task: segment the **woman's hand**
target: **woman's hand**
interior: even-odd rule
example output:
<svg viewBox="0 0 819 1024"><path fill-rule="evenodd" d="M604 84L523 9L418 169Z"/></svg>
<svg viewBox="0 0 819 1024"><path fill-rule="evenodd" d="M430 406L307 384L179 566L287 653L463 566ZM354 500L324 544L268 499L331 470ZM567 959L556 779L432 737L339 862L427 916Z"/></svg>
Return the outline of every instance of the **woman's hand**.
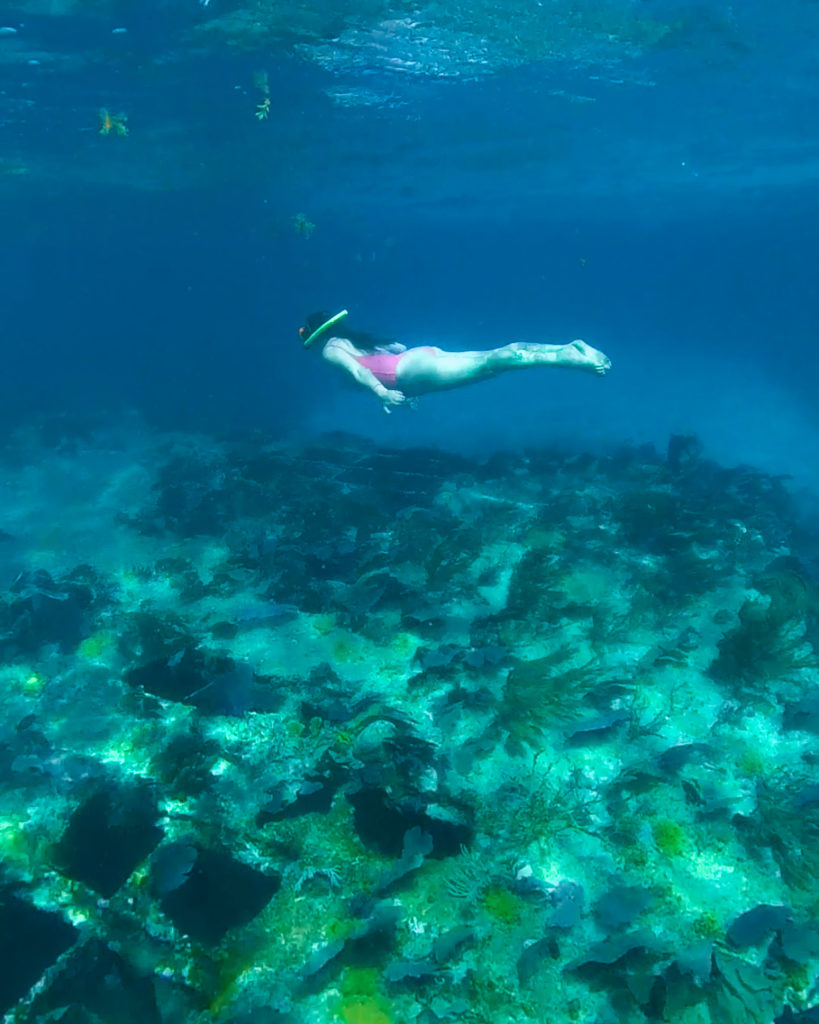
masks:
<svg viewBox="0 0 819 1024"><path fill-rule="evenodd" d="M401 391L384 388L383 394L379 396L382 400L384 411L389 415L393 408L400 406L406 402L406 397Z"/></svg>

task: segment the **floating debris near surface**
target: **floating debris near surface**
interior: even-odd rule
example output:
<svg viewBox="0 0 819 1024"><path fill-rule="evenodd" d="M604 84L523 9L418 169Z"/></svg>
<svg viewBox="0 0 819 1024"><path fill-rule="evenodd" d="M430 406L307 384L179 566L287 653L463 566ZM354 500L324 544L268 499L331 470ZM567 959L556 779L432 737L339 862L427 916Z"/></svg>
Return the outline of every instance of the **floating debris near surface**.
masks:
<svg viewBox="0 0 819 1024"><path fill-rule="evenodd" d="M780 479L707 461L694 438L674 437L663 455L642 447L599 456L548 450L495 454L479 462L436 450L389 450L343 435L295 445L176 436L36 446L29 435L24 461L8 443L2 456L6 495L0 519L0 692L5 713L0 731L0 935L19 937L5 953L0 1008L14 1024L60 1019L69 1008L83 1020L106 1020L113 1000L128 1021L425 1022L447 1021L758 1022L798 1019L815 1001L810 984L819 959L815 880L819 866L819 813L815 769L819 752L819 546Z"/></svg>

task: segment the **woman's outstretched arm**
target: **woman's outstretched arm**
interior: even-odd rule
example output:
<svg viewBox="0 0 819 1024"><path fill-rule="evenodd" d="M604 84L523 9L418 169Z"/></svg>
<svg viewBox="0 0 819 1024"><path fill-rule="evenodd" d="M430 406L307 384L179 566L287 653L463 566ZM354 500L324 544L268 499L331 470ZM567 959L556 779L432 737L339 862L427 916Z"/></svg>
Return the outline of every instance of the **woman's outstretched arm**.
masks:
<svg viewBox="0 0 819 1024"><path fill-rule="evenodd" d="M401 405L406 399L403 392L386 388L375 376L371 370L359 363L356 357L341 347L328 343L324 348L322 355L327 360L341 367L358 383L374 393L384 405L386 412L393 407Z"/></svg>

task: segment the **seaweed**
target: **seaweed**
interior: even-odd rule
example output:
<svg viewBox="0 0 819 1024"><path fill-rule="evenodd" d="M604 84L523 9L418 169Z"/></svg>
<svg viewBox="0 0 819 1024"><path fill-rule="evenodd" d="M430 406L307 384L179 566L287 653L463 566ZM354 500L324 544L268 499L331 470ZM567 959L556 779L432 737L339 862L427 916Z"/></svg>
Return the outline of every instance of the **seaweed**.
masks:
<svg viewBox="0 0 819 1024"><path fill-rule="evenodd" d="M625 709L608 709L594 716L581 718L568 724L566 731L567 743L572 746L581 746L607 739L625 723L631 721L631 713Z"/></svg>
<svg viewBox="0 0 819 1024"><path fill-rule="evenodd" d="M761 597L747 599L739 611L739 626L725 634L719 645L719 654L708 670L712 678L730 687L738 697L765 697L768 684L773 680L782 681L793 678L800 670L819 668L819 657L805 637L807 620L816 616L817 596L812 583L796 573L790 563L776 560L753 581Z"/></svg>
<svg viewBox="0 0 819 1024"><path fill-rule="evenodd" d="M196 724L191 724L187 730L171 736L155 754L152 763L154 773L168 794L176 799L197 796L211 787L214 781L212 769L219 756L219 745L214 740L206 738Z"/></svg>
<svg viewBox="0 0 819 1024"><path fill-rule="evenodd" d="M556 959L559 952L557 943L554 936L547 935L527 945L518 958L516 965L517 978L521 988L527 987L545 959L549 958Z"/></svg>
<svg viewBox="0 0 819 1024"><path fill-rule="evenodd" d="M653 897L653 892L651 888L638 885L629 885L616 884L600 896L594 905L593 912L596 920L606 931L612 932L632 923L649 905Z"/></svg>
<svg viewBox="0 0 819 1024"><path fill-rule="evenodd" d="M624 934L610 937L595 944L578 957L568 963L564 969L569 972L576 971L595 965L609 966L614 965L635 954L663 954L663 943L654 933L647 929L640 929Z"/></svg>
<svg viewBox="0 0 819 1024"><path fill-rule="evenodd" d="M486 889L491 884L492 876L485 854L480 850L464 845L451 862L446 877L446 890L453 898L473 904L477 903Z"/></svg>
<svg viewBox="0 0 819 1024"><path fill-rule="evenodd" d="M397 885L423 866L425 858L433 851L433 838L416 825L409 829L404 835L401 856L381 877L376 884L374 890L375 894L381 896L394 891Z"/></svg>
<svg viewBox="0 0 819 1024"><path fill-rule="evenodd" d="M581 773L574 772L564 779L554 778L550 769L540 770L535 762L531 770L500 788L480 811L479 824L482 831L491 834L502 830L512 848L524 848L534 839L544 843L549 843L572 832L578 832L597 837L598 831L593 819L600 801L598 794L585 785Z"/></svg>
<svg viewBox="0 0 819 1024"><path fill-rule="evenodd" d="M178 841L161 845L151 857L151 880L153 893L158 896L163 896L182 886L188 879L196 864L198 857L198 852L195 844Z"/></svg>
<svg viewBox="0 0 819 1024"><path fill-rule="evenodd" d="M559 607L561 603L560 581L562 572L558 553L547 547L530 547L524 554L514 570L510 581L504 613L504 617L547 624L558 620L561 614Z"/></svg>
<svg viewBox="0 0 819 1024"><path fill-rule="evenodd" d="M785 922L778 937L779 943L777 951L787 960L799 965L809 964L819 958L819 925L815 922L798 922L789 920Z"/></svg>
<svg viewBox="0 0 819 1024"><path fill-rule="evenodd" d="M726 1024L768 1024L782 1004L784 985L782 981L777 981L758 967L739 958L714 950L712 962L712 974L706 993L712 1018Z"/></svg>
<svg viewBox="0 0 819 1024"><path fill-rule="evenodd" d="M460 577L464 577L473 566L475 559L475 552L481 548L481 536L478 531L468 527L462 526L444 535L439 541L430 548L423 564L427 574L428 587L433 592L451 592L455 587Z"/></svg>
<svg viewBox="0 0 819 1024"><path fill-rule="evenodd" d="M22 655L36 655L44 645L53 644L65 653L75 648L90 635L94 612L101 602L94 585L93 574L89 580L81 568L56 580L45 570L20 573L11 585L12 601L0 603L0 653L5 659Z"/></svg>
<svg viewBox="0 0 819 1024"><path fill-rule="evenodd" d="M496 710L495 727L504 738L507 750L513 754L522 754L527 747L538 749L545 734L579 715L583 707L583 699L593 687L600 669L593 660L580 665L573 664L575 653L572 645L567 643L545 656L529 661L517 661L509 672Z"/></svg>
<svg viewBox="0 0 819 1024"><path fill-rule="evenodd" d="M703 742L692 742L688 743L678 744L667 749L657 756L656 763L662 771L670 775L676 774L692 760L699 762L705 757L715 754L713 745Z"/></svg>
<svg viewBox="0 0 819 1024"><path fill-rule="evenodd" d="M562 968L567 973L576 973L592 987L607 991L612 1007L624 1018L637 1007L653 1017L658 990L661 986L662 965L669 955L667 943L649 930L642 929L609 937L596 944Z"/></svg>
<svg viewBox="0 0 819 1024"><path fill-rule="evenodd" d="M300 817L310 814L325 814L329 811L340 780L336 778L325 779L319 776L305 778L300 784L296 793L291 795L289 788L283 784L271 793L270 798L259 811L255 821L261 826L266 824Z"/></svg>
<svg viewBox="0 0 819 1024"><path fill-rule="evenodd" d="M760 777L756 783L756 809L752 815L734 815L733 822L739 837L753 857L761 857L768 850L778 865L784 882L796 893L813 894L816 878L819 874L819 806L799 806L799 795L803 791L804 781L797 778L781 778L776 785Z"/></svg>
<svg viewBox="0 0 819 1024"><path fill-rule="evenodd" d="M783 715L783 727L787 730L797 730L809 732L815 735L819 735L819 692L813 692L796 701L785 704Z"/></svg>
<svg viewBox="0 0 819 1024"><path fill-rule="evenodd" d="M318 947L298 972L297 993L302 994L320 991L345 968L359 969L380 965L386 966L393 951L400 914L399 907L384 901L368 905L366 916L358 923L352 920L345 921L345 934ZM349 991L353 987L348 983L347 990L353 1001L357 1001L364 993Z"/></svg>
<svg viewBox="0 0 819 1024"><path fill-rule="evenodd" d="M431 853L432 858L443 858L456 855L462 847L470 842L473 830L469 824L446 819L433 814L416 800L408 800L402 803L396 801L393 796L377 788L363 788L346 796L354 809L354 823L357 834L365 845L387 856L402 857L406 834L417 826L432 839L433 847Z"/></svg>
<svg viewBox="0 0 819 1024"><path fill-rule="evenodd" d="M727 941L737 949L743 949L759 944L769 938L775 933L780 933L792 916L789 907L761 904L741 914L731 922L726 932Z"/></svg>
<svg viewBox="0 0 819 1024"><path fill-rule="evenodd" d="M701 529L700 521L680 494L670 487L657 487L627 492L619 497L614 512L622 541L638 551L667 556L689 548L693 540Z"/></svg>
<svg viewBox="0 0 819 1024"><path fill-rule="evenodd" d="M548 919L548 927L564 931L568 931L575 927L581 920L585 907L585 893L583 887L579 883L564 879L548 894L553 910Z"/></svg>
<svg viewBox="0 0 819 1024"><path fill-rule="evenodd" d="M696 435L671 434L668 443L666 461L670 472L675 476L689 473L696 470L702 458L703 452L703 446Z"/></svg>

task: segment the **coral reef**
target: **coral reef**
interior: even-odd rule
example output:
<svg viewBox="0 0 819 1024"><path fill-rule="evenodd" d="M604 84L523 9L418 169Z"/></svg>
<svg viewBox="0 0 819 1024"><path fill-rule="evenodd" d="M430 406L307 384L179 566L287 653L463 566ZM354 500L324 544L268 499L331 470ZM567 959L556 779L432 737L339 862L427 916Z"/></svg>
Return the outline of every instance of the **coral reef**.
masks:
<svg viewBox="0 0 819 1024"><path fill-rule="evenodd" d="M383 1024L406 1020L696 1022L795 1020L812 1006L811 978L819 960L815 889L819 844L816 542L778 480L709 464L689 438L670 446L668 459L644 450L587 458L540 450L476 463L435 451L388 451L342 436L303 446L156 437L147 486L126 507L114 497L75 507L71 552L52 537L49 506L30 475L9 491L0 528L23 570L0 584L0 698L0 955L14 970L0 982L0 1008L11 1024L33 1024L72 1012L101 1024L254 1021ZM86 437L60 459L91 460L93 442ZM43 448L41 485L47 494L51 457ZM19 470L9 456L3 471L12 484Z"/></svg>

